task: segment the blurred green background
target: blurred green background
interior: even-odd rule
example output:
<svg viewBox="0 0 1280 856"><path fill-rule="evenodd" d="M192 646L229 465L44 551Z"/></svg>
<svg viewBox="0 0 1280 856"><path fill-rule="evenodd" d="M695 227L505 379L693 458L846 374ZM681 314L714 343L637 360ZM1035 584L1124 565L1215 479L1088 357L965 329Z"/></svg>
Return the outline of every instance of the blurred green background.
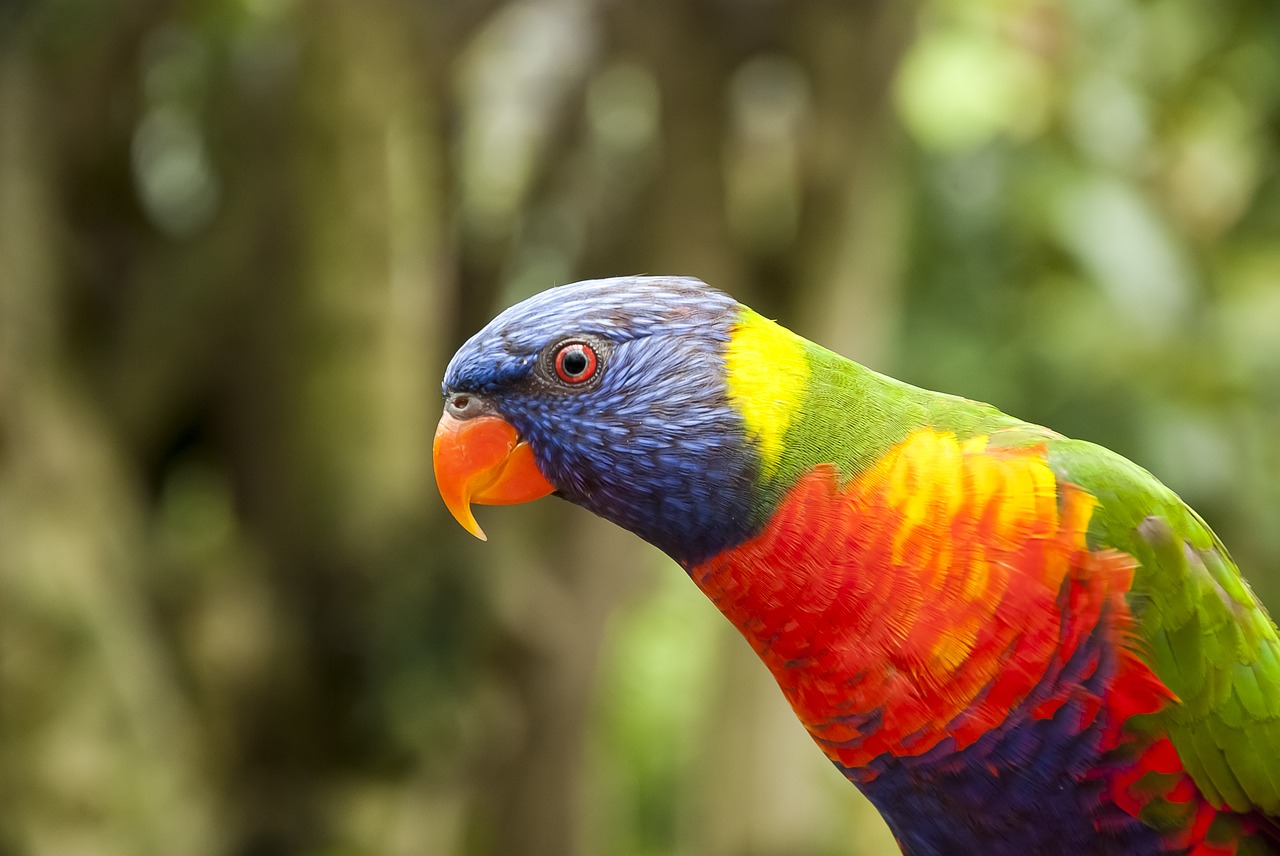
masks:
<svg viewBox="0 0 1280 856"><path fill-rule="evenodd" d="M455 347L499 309L532 292L579 278L638 272L696 274L820 342L914 383L962 394L1116 449L1158 473L1213 523L1274 613L1280 605L1280 8L1274 1L1111 0L6 0L0 4L0 856L750 855L895 853L879 820L809 743L746 646L673 566L637 540L556 500L480 513L491 542L479 544L449 520L433 488L429 457L443 365Z"/></svg>

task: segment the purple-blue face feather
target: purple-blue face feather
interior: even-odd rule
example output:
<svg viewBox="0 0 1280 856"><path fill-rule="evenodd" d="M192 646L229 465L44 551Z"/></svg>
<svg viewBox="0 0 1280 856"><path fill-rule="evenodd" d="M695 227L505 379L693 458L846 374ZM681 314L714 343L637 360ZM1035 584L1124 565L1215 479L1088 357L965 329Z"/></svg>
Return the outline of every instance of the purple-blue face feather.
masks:
<svg viewBox="0 0 1280 856"><path fill-rule="evenodd" d="M504 311L461 347L449 364L444 381L444 394L478 393L531 444L541 470L560 495L640 535L688 566L746 539L762 522L741 514L741 509L753 508L758 459L746 442L742 420L729 404L725 388L724 352L741 307L734 300L692 278L627 277L574 283L540 293ZM558 345L571 339L593 342L601 357L596 379L579 387L558 383L550 366Z"/></svg>

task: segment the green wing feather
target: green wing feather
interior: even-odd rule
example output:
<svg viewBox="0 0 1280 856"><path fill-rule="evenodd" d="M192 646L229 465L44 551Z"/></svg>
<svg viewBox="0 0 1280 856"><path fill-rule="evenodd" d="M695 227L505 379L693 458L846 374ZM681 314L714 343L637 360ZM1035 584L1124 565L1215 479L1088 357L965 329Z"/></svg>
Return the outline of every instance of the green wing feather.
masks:
<svg viewBox="0 0 1280 856"><path fill-rule="evenodd" d="M1129 600L1152 669L1181 702L1147 718L1138 725L1169 736L1194 780L1210 800L1239 812L1257 811L1280 819L1280 635L1219 540L1200 517L1152 475L1131 462L1094 444L1060 438L1049 442L1050 462L1060 479L1082 486L1100 500L1088 531L1093 548L1112 547L1133 555L1139 562Z"/></svg>

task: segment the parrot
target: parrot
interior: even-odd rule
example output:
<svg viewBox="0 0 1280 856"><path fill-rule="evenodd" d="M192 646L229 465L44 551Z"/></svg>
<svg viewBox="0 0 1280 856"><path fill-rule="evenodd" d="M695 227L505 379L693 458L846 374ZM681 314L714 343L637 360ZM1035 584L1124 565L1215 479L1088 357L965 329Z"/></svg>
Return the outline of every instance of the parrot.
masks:
<svg viewBox="0 0 1280 856"><path fill-rule="evenodd" d="M1113 451L1007 415L993 406L901 383L813 343L693 277L634 276L589 280L551 288L508 308L462 345L448 364L443 383L444 409L433 443L434 474L446 507L465 529L484 540L471 506L521 504L553 493L630 531L670 556L748 641L823 754L876 806L905 856L1280 855L1280 634L1223 545L1201 517L1151 474Z"/></svg>

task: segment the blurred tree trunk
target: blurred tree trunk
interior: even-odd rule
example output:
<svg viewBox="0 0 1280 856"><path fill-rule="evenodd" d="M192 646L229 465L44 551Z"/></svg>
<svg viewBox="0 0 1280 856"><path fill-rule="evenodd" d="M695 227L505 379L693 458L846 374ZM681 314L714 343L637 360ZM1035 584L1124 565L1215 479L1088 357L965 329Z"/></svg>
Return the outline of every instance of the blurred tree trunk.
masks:
<svg viewBox="0 0 1280 856"><path fill-rule="evenodd" d="M805 204L801 232L794 250L798 305L794 305L804 335L860 362L884 365L895 337L906 254L910 184L905 173L903 138L892 100L893 75L910 40L918 3L875 2L858 4L820 2L798 6L792 27L798 55L804 57L812 79L813 115L804 158Z"/></svg>
<svg viewBox="0 0 1280 856"><path fill-rule="evenodd" d="M142 490L117 445L65 335L68 324L67 288L56 250L66 242L59 226L64 220L46 106L53 94L26 52L0 53L0 279L0 653L0 792L5 807L0 833L17 851L34 854L208 854L221 845L197 722L175 679L175 669L150 614L144 587L147 549Z"/></svg>
<svg viewBox="0 0 1280 856"><path fill-rule="evenodd" d="M609 9L612 33L621 56L634 56L654 73L660 90L660 169L646 198L636 240L643 242L641 254L655 267L649 273L694 276L738 295L751 290L752 280L733 247L726 218L723 158L726 142L728 81L744 53L732 37L732 27L710 4L680 0L628 0Z"/></svg>
<svg viewBox="0 0 1280 856"><path fill-rule="evenodd" d="M423 836L409 852L454 850L456 823L424 829L407 814L382 829L369 829L345 814L378 787L383 741L357 741L359 712L371 705L366 653L375 629L366 625L372 587L398 585L371 575L375 569L396 569L426 535L417 531L423 508L433 501L429 449L452 301L443 255L441 146L433 81L424 76L418 22L401 2L379 0L369 3L318 2L295 10L301 48L294 113L260 118L286 140L241 189L269 216L256 243L263 265L248 268L257 284L239 334L243 345L230 364L228 429L251 528L264 535L278 603L276 668L284 677L263 691L273 700L245 735L241 770L262 798L248 802L247 826L260 840L289 848L331 839L379 852L404 852L406 829ZM454 808L424 805L426 816L447 816Z"/></svg>

